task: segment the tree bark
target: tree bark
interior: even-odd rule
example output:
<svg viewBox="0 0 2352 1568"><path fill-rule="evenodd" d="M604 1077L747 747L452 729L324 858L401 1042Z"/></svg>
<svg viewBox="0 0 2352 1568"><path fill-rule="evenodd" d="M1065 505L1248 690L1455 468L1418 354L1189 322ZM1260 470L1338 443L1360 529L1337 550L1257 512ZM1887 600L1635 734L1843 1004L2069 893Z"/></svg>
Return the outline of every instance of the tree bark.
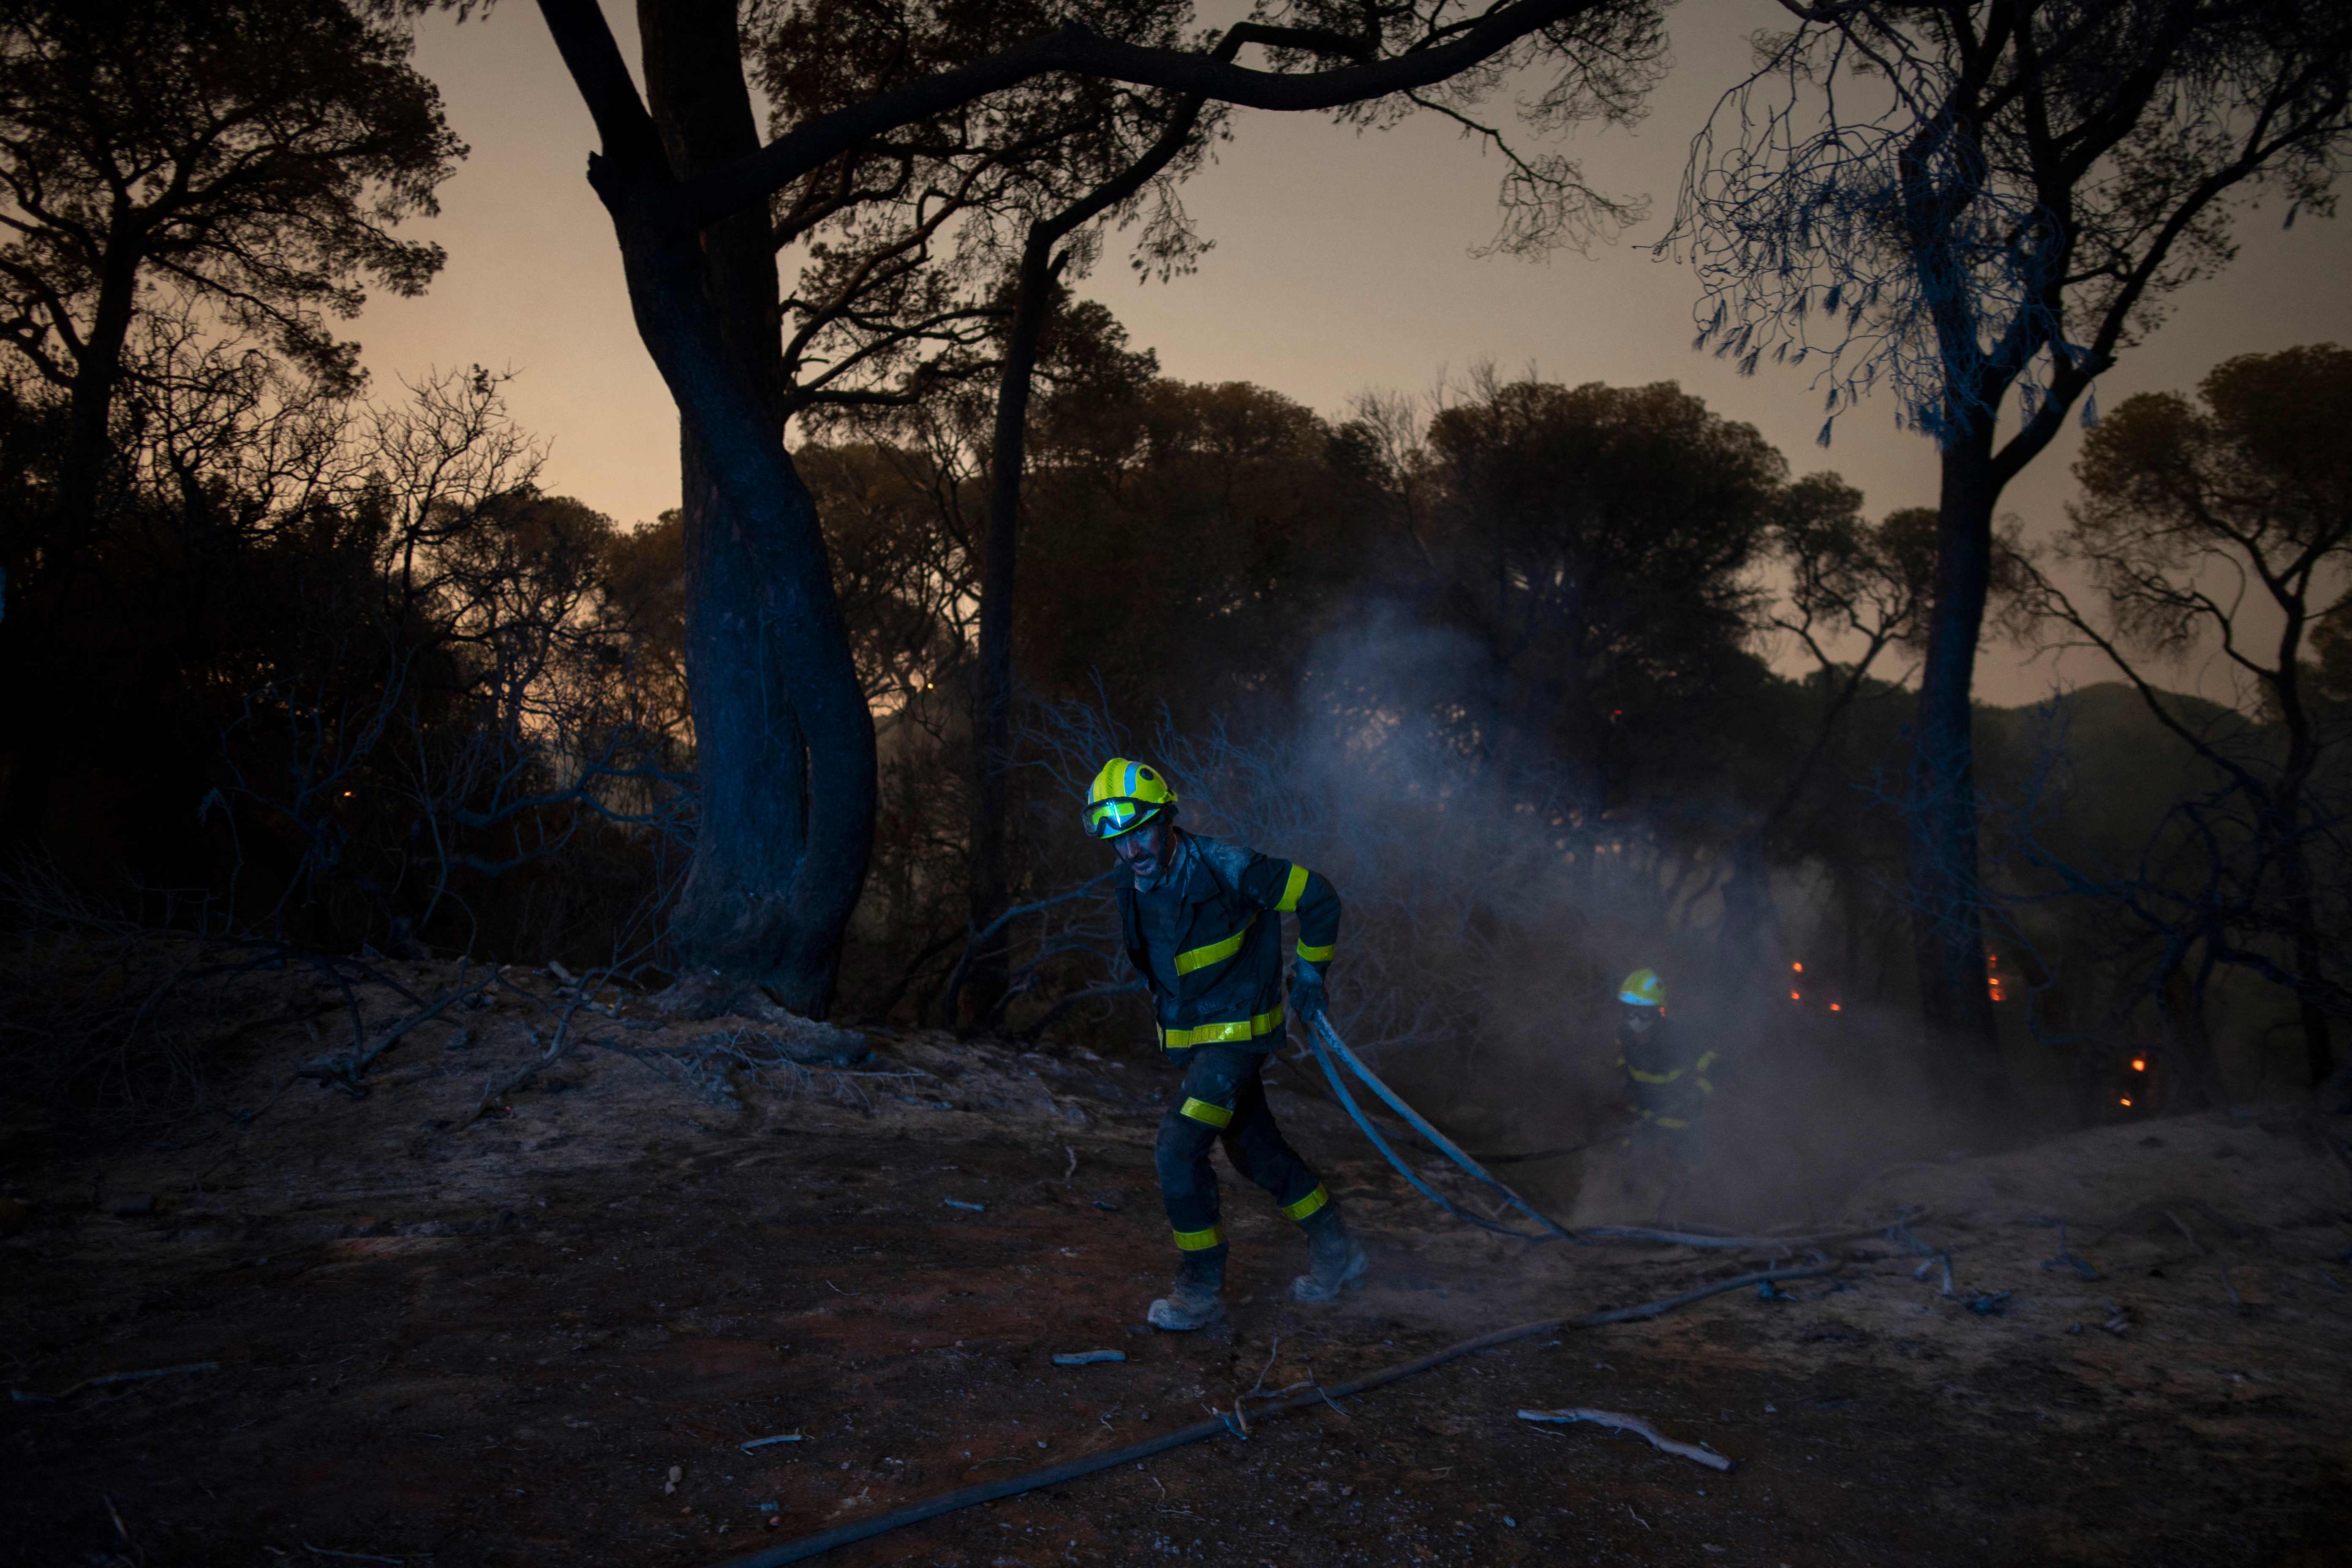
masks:
<svg viewBox="0 0 2352 1568"><path fill-rule="evenodd" d="M1025 429L1039 342L1052 305L1054 280L1051 255L1057 236L1045 225L1032 226L1020 263L1014 311L1007 339L993 427L991 482L978 638L978 725L969 884L972 930L983 932L995 923L1010 901L1007 816L1011 735L1012 640L1017 556L1017 531L1025 464ZM1007 934L1001 929L976 949L965 989L974 1022L987 1020L1000 1008L1007 983Z"/></svg>
<svg viewBox="0 0 2352 1568"><path fill-rule="evenodd" d="M1914 949L1924 1022L1939 1055L1950 1051L1956 1088L1998 1098L2003 1087L1998 1036L1988 988L1979 876L1978 820L1973 784L1972 677L1990 584L1993 510L1999 492L1992 464L1992 423L1989 415L1956 436L1941 453L1940 518L1934 596L1915 727L1907 815L1907 864Z"/></svg>
<svg viewBox="0 0 2352 1568"><path fill-rule="evenodd" d="M755 206L697 231L679 213L676 183L756 151L758 132L741 73L733 0L640 0L639 18L656 139L615 114L590 178L614 216L636 325L680 408L688 611L685 658L696 733L699 816L694 858L669 927L688 970L765 984L793 1011L821 1017L831 1002L842 934L864 881L871 839L876 773L874 729L853 666L814 502L782 448L778 284L764 213ZM618 58L587 62L609 72Z"/></svg>
<svg viewBox="0 0 2352 1568"><path fill-rule="evenodd" d="M70 561L84 547L92 530L107 468L113 455L111 409L123 373L122 357L136 309L138 272L142 258L137 242L123 229L133 221L124 217L110 229L98 297L89 329L77 358L68 395L68 436L60 462L58 500L61 525L55 545L61 558Z"/></svg>
<svg viewBox="0 0 2352 1568"><path fill-rule="evenodd" d="M2276 837L2296 973L2306 984L2297 994L2298 1018L2305 1041L2306 1076L2315 1091L2327 1084L2336 1068L2328 1014L2318 1004L2311 984L2322 977L2323 952L2316 892L2304 843L2302 809L2307 789L2321 759L2321 743L2305 697L2303 656L2309 623L2305 598L2300 593L2284 600L2284 618L2272 693L2289 740L2288 754L2273 801L2269 803L2267 831Z"/></svg>
<svg viewBox="0 0 2352 1568"><path fill-rule="evenodd" d="M2186 973L2188 956L2183 952L2179 964L2164 976L2157 994L2167 1048L2175 1068L2168 1084L2164 1110L2168 1114L2184 1114L2210 1110L2226 1103L2219 1065L2206 1021L2205 990L2213 963L2208 956L2194 984Z"/></svg>

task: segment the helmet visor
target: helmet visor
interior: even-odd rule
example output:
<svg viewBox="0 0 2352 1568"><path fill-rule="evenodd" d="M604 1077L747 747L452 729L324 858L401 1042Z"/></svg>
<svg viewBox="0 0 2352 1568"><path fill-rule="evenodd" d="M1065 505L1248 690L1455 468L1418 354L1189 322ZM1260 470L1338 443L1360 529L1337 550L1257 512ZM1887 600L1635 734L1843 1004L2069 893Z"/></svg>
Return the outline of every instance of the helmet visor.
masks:
<svg viewBox="0 0 2352 1568"><path fill-rule="evenodd" d="M1154 805L1129 799L1112 799L1089 804L1085 810L1085 822L1087 832L1093 837L1105 839L1119 837L1139 826L1159 810Z"/></svg>

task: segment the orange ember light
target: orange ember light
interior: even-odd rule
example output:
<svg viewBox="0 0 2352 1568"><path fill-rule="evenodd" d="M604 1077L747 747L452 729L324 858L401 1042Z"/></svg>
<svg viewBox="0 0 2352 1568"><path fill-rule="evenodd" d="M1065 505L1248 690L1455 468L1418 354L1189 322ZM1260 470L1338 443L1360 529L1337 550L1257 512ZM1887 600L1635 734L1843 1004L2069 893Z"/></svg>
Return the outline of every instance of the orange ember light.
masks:
<svg viewBox="0 0 2352 1568"><path fill-rule="evenodd" d="M2127 1108L2131 1106L2133 1102L2129 1098L2124 1098L2119 1101L2122 1106Z"/></svg>
<svg viewBox="0 0 2352 1568"><path fill-rule="evenodd" d="M1835 1012L1842 1010L1842 1005L1834 1002L1829 1005L1829 1010Z"/></svg>
<svg viewBox="0 0 2352 1568"><path fill-rule="evenodd" d="M1799 992L1791 991L1790 995L1792 1002L1801 1000L1801 995Z"/></svg>
<svg viewBox="0 0 2352 1568"><path fill-rule="evenodd" d="M2146 1071L2146 1062L2144 1058L2136 1058L2130 1063L2133 1071Z"/></svg>
<svg viewBox="0 0 2352 1568"><path fill-rule="evenodd" d="M1801 973L1803 969L1801 962L1792 963L1792 971L1798 973Z"/></svg>

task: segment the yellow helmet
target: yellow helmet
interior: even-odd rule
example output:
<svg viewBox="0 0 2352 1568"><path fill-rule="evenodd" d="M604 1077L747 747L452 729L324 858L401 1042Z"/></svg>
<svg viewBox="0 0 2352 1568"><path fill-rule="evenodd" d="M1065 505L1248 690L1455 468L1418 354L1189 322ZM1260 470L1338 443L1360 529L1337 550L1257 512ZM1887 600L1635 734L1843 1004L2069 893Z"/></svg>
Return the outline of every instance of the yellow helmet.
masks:
<svg viewBox="0 0 2352 1568"><path fill-rule="evenodd" d="M1664 984L1654 970L1643 968L1633 972L1625 978L1619 991L1618 999L1621 1003L1640 1006L1663 1007L1664 1001Z"/></svg>
<svg viewBox="0 0 2352 1568"><path fill-rule="evenodd" d="M1090 836L1103 839L1118 838L1173 809L1180 798L1159 773L1149 765L1116 756L1106 763L1091 783L1084 813L1085 826Z"/></svg>

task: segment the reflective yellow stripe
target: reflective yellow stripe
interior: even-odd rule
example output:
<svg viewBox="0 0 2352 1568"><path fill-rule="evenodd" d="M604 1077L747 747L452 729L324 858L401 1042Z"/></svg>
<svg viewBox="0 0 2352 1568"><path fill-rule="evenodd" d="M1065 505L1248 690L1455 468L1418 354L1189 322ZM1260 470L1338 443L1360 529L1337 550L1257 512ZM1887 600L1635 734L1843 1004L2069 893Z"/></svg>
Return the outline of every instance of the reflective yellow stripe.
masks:
<svg viewBox="0 0 2352 1568"><path fill-rule="evenodd" d="M1238 952L1255 923L1254 916L1241 930L1216 942L1179 953L1175 959L1175 970L1180 974L1189 973L1198 969L1227 960Z"/></svg>
<svg viewBox="0 0 2352 1568"><path fill-rule="evenodd" d="M1164 1029L1162 1033L1163 1048L1181 1049L1198 1044L1245 1041L1281 1031L1285 1017L1284 1008L1278 1004L1275 1008L1250 1019L1202 1025L1187 1029Z"/></svg>
<svg viewBox="0 0 2352 1568"><path fill-rule="evenodd" d="M1703 1093L1710 1095L1715 1091L1711 1081L1702 1077L1695 1079Z"/></svg>
<svg viewBox="0 0 2352 1568"><path fill-rule="evenodd" d="M1295 1221L1302 1221L1322 1209L1329 1202L1327 1189L1319 1183L1310 1194L1292 1204L1280 1205L1280 1213Z"/></svg>
<svg viewBox="0 0 2352 1568"><path fill-rule="evenodd" d="M1297 956L1303 961L1314 963L1328 963L1333 958L1337 944L1312 946L1302 942L1296 946Z"/></svg>
<svg viewBox="0 0 2352 1568"><path fill-rule="evenodd" d="M1223 1239L1221 1226L1213 1225L1206 1229L1190 1232L1173 1231L1175 1245L1181 1250L1190 1251L1204 1250L1223 1244Z"/></svg>
<svg viewBox="0 0 2352 1568"><path fill-rule="evenodd" d="M1719 1052L1710 1050L1703 1054L1694 1066L1694 1071L1704 1075L1718 1058Z"/></svg>
<svg viewBox="0 0 2352 1568"><path fill-rule="evenodd" d="M1295 912L1299 900L1305 889L1310 874L1305 867L1294 864L1289 871L1283 894L1276 908L1280 912Z"/></svg>
<svg viewBox="0 0 2352 1568"><path fill-rule="evenodd" d="M1691 1125L1687 1121L1664 1117L1657 1117L1654 1123L1661 1128L1672 1130L1685 1130Z"/></svg>
<svg viewBox="0 0 2352 1568"><path fill-rule="evenodd" d="M1201 1100L1188 1097L1181 1108L1181 1114L1217 1129L1224 1129L1230 1125L1234 1114L1232 1110Z"/></svg>
<svg viewBox="0 0 2352 1568"><path fill-rule="evenodd" d="M1648 1073L1627 1065L1626 1069L1629 1075L1636 1080L1646 1084L1660 1085L1673 1083L1681 1078L1683 1069L1677 1068L1671 1072L1662 1075Z"/></svg>

